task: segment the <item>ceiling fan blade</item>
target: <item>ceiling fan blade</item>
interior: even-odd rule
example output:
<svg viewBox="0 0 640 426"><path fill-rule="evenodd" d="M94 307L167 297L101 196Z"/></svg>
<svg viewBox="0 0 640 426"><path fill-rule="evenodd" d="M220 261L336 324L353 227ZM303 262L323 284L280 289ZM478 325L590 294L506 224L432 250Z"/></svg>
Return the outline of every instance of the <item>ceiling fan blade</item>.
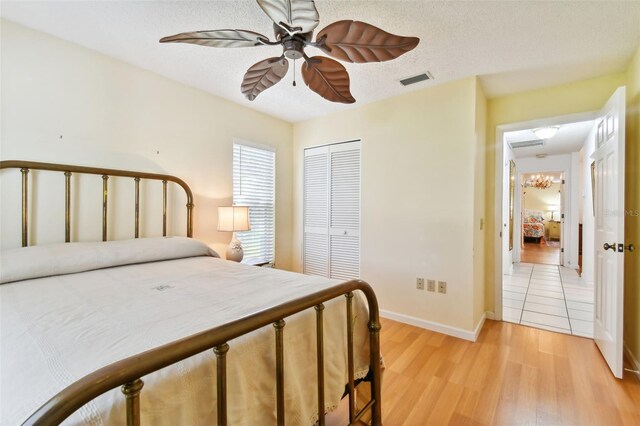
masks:
<svg viewBox="0 0 640 426"><path fill-rule="evenodd" d="M175 42L184 43L188 43L212 47L232 48L239 47L250 47L262 45L261 39L269 41L267 37L261 34L245 30L224 29L220 30L188 32L165 37L159 40L162 43Z"/></svg>
<svg viewBox="0 0 640 426"><path fill-rule="evenodd" d="M286 74L288 70L289 64L288 60L283 57L272 57L259 62L250 67L245 74L241 88L242 92L251 102L263 91L271 87L280 81Z"/></svg>
<svg viewBox="0 0 640 426"><path fill-rule="evenodd" d="M315 56L306 60L302 68L302 74L305 84L312 90L329 101L350 104L356 102L350 92L350 82L348 73L343 65L329 58L319 56Z"/></svg>
<svg viewBox="0 0 640 426"><path fill-rule="evenodd" d="M344 20L332 23L319 32L316 38L320 42L324 37L324 46L319 46L324 52L333 57L345 61L359 63L388 61L396 58L416 47L419 42L419 38L413 37L403 37L388 33L370 24L358 21Z"/></svg>
<svg viewBox="0 0 640 426"><path fill-rule="evenodd" d="M290 34L312 32L317 26L319 22L319 16L313 0L257 0L258 4L274 23L286 30Z"/></svg>

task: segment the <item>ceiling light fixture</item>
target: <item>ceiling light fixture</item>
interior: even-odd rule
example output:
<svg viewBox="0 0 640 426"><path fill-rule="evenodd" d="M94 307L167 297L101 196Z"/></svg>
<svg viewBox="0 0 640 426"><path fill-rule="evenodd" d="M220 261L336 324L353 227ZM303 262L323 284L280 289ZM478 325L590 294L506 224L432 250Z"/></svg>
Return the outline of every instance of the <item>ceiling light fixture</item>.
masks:
<svg viewBox="0 0 640 426"><path fill-rule="evenodd" d="M552 186L553 182L553 176L546 176L538 174L539 175L532 175L530 179L526 180L523 187L530 187L540 189L546 189Z"/></svg>
<svg viewBox="0 0 640 426"><path fill-rule="evenodd" d="M533 129L534 134L539 138L545 140L550 138L554 136L558 131L560 127L561 126L552 126L548 127L545 127L541 128Z"/></svg>

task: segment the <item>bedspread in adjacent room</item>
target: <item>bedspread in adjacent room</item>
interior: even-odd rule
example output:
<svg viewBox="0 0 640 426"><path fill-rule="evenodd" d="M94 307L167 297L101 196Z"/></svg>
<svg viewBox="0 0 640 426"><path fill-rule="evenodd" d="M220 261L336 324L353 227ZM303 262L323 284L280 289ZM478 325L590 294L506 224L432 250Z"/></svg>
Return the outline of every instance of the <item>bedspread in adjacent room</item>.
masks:
<svg viewBox="0 0 640 426"><path fill-rule="evenodd" d="M121 359L333 285L335 280L233 263L209 256L206 245L190 239L163 238L109 243L73 243L64 245L31 247L3 253L1 278L9 283L0 284L1 332L1 425L19 424L57 392L90 372ZM215 354L207 351L142 378L145 383L141 396L142 425L186 425L215 424ZM273 327L268 326L229 342L227 365L229 425L275 424L275 349ZM317 416L315 334L315 314L312 309L285 319L285 402L288 424L311 424ZM325 304L325 381L326 405L329 409L339 403L347 382L346 319L344 297ZM69 418L64 424L123 424L125 400L116 388L93 400ZM354 344L356 376L363 377L369 368L367 307L359 291L354 296ZM19 264L29 265L27 279L20 280Z"/></svg>
<svg viewBox="0 0 640 426"><path fill-rule="evenodd" d="M545 227L543 223L523 223L523 233L524 237L539 238L545 236Z"/></svg>
<svg viewBox="0 0 640 426"><path fill-rule="evenodd" d="M539 238L545 236L545 229L543 212L539 210L525 209L523 216L522 231L525 238Z"/></svg>

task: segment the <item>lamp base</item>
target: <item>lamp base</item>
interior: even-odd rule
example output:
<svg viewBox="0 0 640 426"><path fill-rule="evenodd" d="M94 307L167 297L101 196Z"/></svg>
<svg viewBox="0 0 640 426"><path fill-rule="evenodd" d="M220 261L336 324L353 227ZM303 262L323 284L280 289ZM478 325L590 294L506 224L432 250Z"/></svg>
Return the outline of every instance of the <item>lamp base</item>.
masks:
<svg viewBox="0 0 640 426"><path fill-rule="evenodd" d="M226 252L226 259L232 261L241 262L243 258L243 249L240 241L236 237L234 232L232 240L229 245Z"/></svg>

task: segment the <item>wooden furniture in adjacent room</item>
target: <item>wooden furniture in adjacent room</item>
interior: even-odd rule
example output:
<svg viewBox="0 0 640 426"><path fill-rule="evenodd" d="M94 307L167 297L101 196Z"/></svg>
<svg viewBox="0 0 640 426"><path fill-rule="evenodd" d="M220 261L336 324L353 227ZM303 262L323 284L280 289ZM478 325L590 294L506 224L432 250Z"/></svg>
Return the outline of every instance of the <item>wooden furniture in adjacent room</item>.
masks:
<svg viewBox="0 0 640 426"><path fill-rule="evenodd" d="M548 237L546 237L550 240L555 240L559 241L561 233L560 232L560 222L558 221L549 221L548 224Z"/></svg>
<svg viewBox="0 0 640 426"><path fill-rule="evenodd" d="M583 229L583 225L581 222L579 225L579 233L578 238L579 236L578 255L578 273L581 274L582 270L582 253Z"/></svg>

